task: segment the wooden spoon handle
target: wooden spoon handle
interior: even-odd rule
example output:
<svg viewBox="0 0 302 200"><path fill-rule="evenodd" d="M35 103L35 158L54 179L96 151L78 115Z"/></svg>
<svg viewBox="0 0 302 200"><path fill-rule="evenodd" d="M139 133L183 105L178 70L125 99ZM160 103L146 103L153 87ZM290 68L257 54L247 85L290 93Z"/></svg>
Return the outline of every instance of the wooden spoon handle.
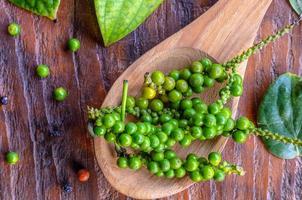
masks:
<svg viewBox="0 0 302 200"><path fill-rule="evenodd" d="M272 0L220 0L204 14L198 18L196 20L173 36L173 40L177 39L178 42L167 40L166 43L167 45L171 44L170 48L181 47L193 47L202 50L218 60L219 62L223 62L233 57L250 46L256 37L257 31L266 12Z"/></svg>

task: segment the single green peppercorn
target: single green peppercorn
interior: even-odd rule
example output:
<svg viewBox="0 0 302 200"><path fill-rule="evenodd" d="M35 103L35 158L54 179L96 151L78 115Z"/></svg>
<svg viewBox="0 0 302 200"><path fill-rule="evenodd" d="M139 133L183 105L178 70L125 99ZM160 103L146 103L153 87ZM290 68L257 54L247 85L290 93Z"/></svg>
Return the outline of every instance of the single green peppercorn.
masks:
<svg viewBox="0 0 302 200"><path fill-rule="evenodd" d="M67 46L68 48L71 52L75 52L79 50L78 49L80 48L80 41L78 39L74 38L70 38L67 42Z"/></svg>
<svg viewBox="0 0 302 200"><path fill-rule="evenodd" d="M225 178L225 173L221 170L216 170L213 178L215 179L213 180L220 182L224 180Z"/></svg>
<svg viewBox="0 0 302 200"><path fill-rule="evenodd" d="M246 130L248 129L250 125L250 121L245 117L239 117L241 118L237 119L236 124L236 128L240 129L241 130Z"/></svg>
<svg viewBox="0 0 302 200"><path fill-rule="evenodd" d="M173 169L172 169L170 169L164 173L166 178L172 179L173 177L174 179L175 173Z"/></svg>
<svg viewBox="0 0 302 200"><path fill-rule="evenodd" d="M186 81L182 79L181 79L177 81L176 84L176 88L179 92L184 93L187 91L189 87L187 81Z"/></svg>
<svg viewBox="0 0 302 200"><path fill-rule="evenodd" d="M157 70L155 71L151 74L151 76L152 82L156 84L158 86L162 85L162 83L163 85L165 81L165 77L164 73L158 70Z"/></svg>
<svg viewBox="0 0 302 200"><path fill-rule="evenodd" d="M127 158L123 157L119 157L117 160L117 163L118 167L123 168L127 168L128 166L128 162Z"/></svg>
<svg viewBox="0 0 302 200"><path fill-rule="evenodd" d="M177 178L181 178L185 176L186 172L186 170L182 167L179 168L175 170L175 175Z"/></svg>
<svg viewBox="0 0 302 200"><path fill-rule="evenodd" d="M136 156L134 156L129 159L129 164L128 164L130 169L135 170L137 170L141 168L142 164L142 162L140 158Z"/></svg>
<svg viewBox="0 0 302 200"><path fill-rule="evenodd" d="M202 175L203 178L207 180L211 179L212 178L213 178L215 172L214 171L212 167L207 165L205 166L203 166L200 171Z"/></svg>
<svg viewBox="0 0 302 200"><path fill-rule="evenodd" d="M215 79L220 78L223 74L224 70L222 66L219 64L213 64L209 69L209 77L213 79Z"/></svg>
<svg viewBox="0 0 302 200"><path fill-rule="evenodd" d="M218 166L220 163L222 159L222 158L221 154L217 152L212 152L208 155L208 159L210 163L214 166Z"/></svg>
<svg viewBox="0 0 302 200"><path fill-rule="evenodd" d="M99 126L95 126L93 130L95 135L98 136L103 136L106 132L106 131L105 127Z"/></svg>
<svg viewBox="0 0 302 200"><path fill-rule="evenodd" d="M184 80L188 80L189 79L191 75L191 71L187 68L185 68L181 70L180 73L180 78Z"/></svg>
<svg viewBox="0 0 302 200"><path fill-rule="evenodd" d="M149 106L153 111L158 112L162 110L164 106L163 102L159 99L155 99L153 100L152 100Z"/></svg>
<svg viewBox="0 0 302 200"><path fill-rule="evenodd" d="M174 89L175 85L175 80L171 77L167 76L166 78L165 76L165 82L164 80L163 88L167 91L172 91L170 90Z"/></svg>
<svg viewBox="0 0 302 200"><path fill-rule="evenodd" d="M19 35L21 31L21 28L19 24L15 23L11 23L11 25L10 23L7 29L9 34L14 37Z"/></svg>
<svg viewBox="0 0 302 200"><path fill-rule="evenodd" d="M232 135L233 140L238 143L243 143L247 140L248 136L247 134L242 131L235 131Z"/></svg>
<svg viewBox="0 0 302 200"><path fill-rule="evenodd" d="M11 151L9 152L5 155L5 159L8 164L12 164L12 165L16 164L19 160L19 156L18 153Z"/></svg>
<svg viewBox="0 0 302 200"><path fill-rule="evenodd" d="M171 76L176 82L178 80L180 76L180 72L177 70L172 70L169 74L170 78Z"/></svg>
<svg viewBox="0 0 302 200"><path fill-rule="evenodd" d="M185 169L189 172L190 172L194 171L198 169L198 165L199 165L198 161L194 159L187 159L185 163L184 164Z"/></svg>
<svg viewBox="0 0 302 200"><path fill-rule="evenodd" d="M149 87L144 87L142 91L142 97L146 99L152 99L156 96L156 92L153 88Z"/></svg>
<svg viewBox="0 0 302 200"><path fill-rule="evenodd" d="M53 98L58 101L64 101L65 99L68 95L67 91L63 87L60 87L56 88L53 92Z"/></svg>
<svg viewBox="0 0 302 200"><path fill-rule="evenodd" d="M192 181L196 182L200 182L203 178L199 171L198 170L194 170L196 171L193 171L190 173L190 177Z"/></svg>
<svg viewBox="0 0 302 200"><path fill-rule="evenodd" d="M41 78L45 78L49 76L49 67L47 65L41 64L42 65L38 65L36 69L36 74Z"/></svg>
<svg viewBox="0 0 302 200"><path fill-rule="evenodd" d="M198 61L196 61L192 63L191 70L193 73L202 73L203 72L203 68L204 68L202 64Z"/></svg>
<svg viewBox="0 0 302 200"><path fill-rule="evenodd" d="M126 102L126 108L129 109L133 109L135 106L135 98L131 96L128 96Z"/></svg>
<svg viewBox="0 0 302 200"><path fill-rule="evenodd" d="M200 61L201 63L205 69L205 70L209 69L212 65L212 61L208 58L204 58Z"/></svg>
<svg viewBox="0 0 302 200"><path fill-rule="evenodd" d="M193 73L195 74L192 74L189 80L190 85L193 87L199 87L203 85L204 81L204 79L202 75L198 73Z"/></svg>
<svg viewBox="0 0 302 200"><path fill-rule="evenodd" d="M148 163L147 166L148 170L153 174L154 174L158 173L160 169L158 163L153 161L152 161Z"/></svg>

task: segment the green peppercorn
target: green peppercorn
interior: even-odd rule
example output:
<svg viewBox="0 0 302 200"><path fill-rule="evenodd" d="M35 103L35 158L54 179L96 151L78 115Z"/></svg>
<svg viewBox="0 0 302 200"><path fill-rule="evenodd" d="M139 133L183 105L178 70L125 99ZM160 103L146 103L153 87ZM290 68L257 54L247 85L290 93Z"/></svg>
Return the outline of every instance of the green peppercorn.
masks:
<svg viewBox="0 0 302 200"><path fill-rule="evenodd" d="M165 76L165 82L164 80L163 88L167 91L172 91L170 90L174 89L175 85L175 80L171 77L167 76L166 78Z"/></svg>
<svg viewBox="0 0 302 200"><path fill-rule="evenodd" d="M132 122L130 122L126 124L125 129L127 133L132 134L136 132L137 128L136 124Z"/></svg>
<svg viewBox="0 0 302 200"><path fill-rule="evenodd" d="M169 91L168 97L169 101L174 103L180 101L182 99L182 95L180 91L179 93L179 91L174 89L174 91L173 89L170 93Z"/></svg>
<svg viewBox="0 0 302 200"><path fill-rule="evenodd" d="M148 107L149 101L146 99L142 97L140 97L136 100L135 104L141 109L147 109Z"/></svg>
<svg viewBox="0 0 302 200"><path fill-rule="evenodd" d="M203 178L199 171L198 170L194 170L196 171L193 171L190 173L190 177L192 181L196 182L200 182Z"/></svg>
<svg viewBox="0 0 302 200"><path fill-rule="evenodd" d="M209 77L213 79L216 79L222 76L224 71L223 67L219 64L213 64L209 69Z"/></svg>
<svg viewBox="0 0 302 200"><path fill-rule="evenodd" d="M216 128L214 127L205 127L203 130L203 136L207 139L211 139L215 137L216 135Z"/></svg>
<svg viewBox="0 0 302 200"><path fill-rule="evenodd" d="M204 88L201 84L200 86L194 87L192 88L193 92L198 93L200 93L204 91Z"/></svg>
<svg viewBox="0 0 302 200"><path fill-rule="evenodd" d="M128 166L128 162L127 158L123 157L119 157L117 160L117 163L118 167L123 168L127 168Z"/></svg>
<svg viewBox="0 0 302 200"><path fill-rule="evenodd" d="M153 99L150 104L149 106L153 111L157 112L162 110L164 106L162 101L159 99Z"/></svg>
<svg viewBox="0 0 302 200"><path fill-rule="evenodd" d="M225 173L221 170L216 170L213 178L215 179L213 180L220 182L224 180L225 178Z"/></svg>
<svg viewBox="0 0 302 200"><path fill-rule="evenodd" d="M250 121L245 117L239 117L241 118L237 119L236 124L236 128L240 129L241 130L246 130L248 129L250 125Z"/></svg>
<svg viewBox="0 0 302 200"><path fill-rule="evenodd" d="M173 130L171 134L171 137L177 141L181 141L184 137L184 131L182 129L178 128L177 128Z"/></svg>
<svg viewBox="0 0 302 200"><path fill-rule="evenodd" d="M160 169L159 166L157 162L152 161L148 163L147 167L149 171L153 174L154 174L158 173Z"/></svg>
<svg viewBox="0 0 302 200"><path fill-rule="evenodd" d="M176 157L176 153L172 150L169 149L164 152L164 157L169 160Z"/></svg>
<svg viewBox="0 0 302 200"><path fill-rule="evenodd" d="M185 163L184 164L185 169L189 172L191 172L197 170L199 165L198 161L194 159L187 159Z"/></svg>
<svg viewBox="0 0 302 200"><path fill-rule="evenodd" d="M94 134L97 136L103 136L106 132L106 131L105 127L99 126L95 126L93 129Z"/></svg>
<svg viewBox="0 0 302 200"><path fill-rule="evenodd" d="M233 119L229 118L226 122L226 124L224 126L223 130L227 132L228 132L234 129L235 125L235 121Z"/></svg>
<svg viewBox="0 0 302 200"><path fill-rule="evenodd" d="M36 74L41 78L45 78L49 76L49 67L47 65L41 64L42 65L38 65L36 69Z"/></svg>
<svg viewBox="0 0 302 200"><path fill-rule="evenodd" d="M247 134L246 134L242 131L235 131L232 135L233 140L238 143L244 143L247 139Z"/></svg>
<svg viewBox="0 0 302 200"><path fill-rule="evenodd" d="M120 121L119 121L115 122L115 123L112 128L112 132L117 134L118 133L122 133L124 131L125 127L124 123Z"/></svg>
<svg viewBox="0 0 302 200"><path fill-rule="evenodd" d="M156 91L152 88L148 87L144 87L142 93L143 98L147 99L151 99L155 98L156 94Z"/></svg>
<svg viewBox="0 0 302 200"><path fill-rule="evenodd" d="M163 85L165 81L165 77L164 73L158 70L157 70L155 71L151 74L151 76L152 82L156 84L158 86L162 85L162 83Z"/></svg>
<svg viewBox="0 0 302 200"><path fill-rule="evenodd" d="M80 41L78 39L74 38L70 38L67 42L67 46L68 48L71 52L75 52L79 50L78 49L80 48Z"/></svg>
<svg viewBox="0 0 302 200"><path fill-rule="evenodd" d="M177 178L181 178L185 176L186 172L186 170L182 167L179 168L175 170L175 175Z"/></svg>
<svg viewBox="0 0 302 200"><path fill-rule="evenodd" d="M192 74L189 80L190 85L193 87L199 87L203 85L204 81L204 79L202 75L198 73L193 73L195 74Z"/></svg>
<svg viewBox="0 0 302 200"><path fill-rule="evenodd" d="M212 65L212 61L208 58L204 58L200 61L203 66L206 70L210 68Z"/></svg>
<svg viewBox="0 0 302 200"><path fill-rule="evenodd" d="M220 163L222 159L222 158L221 154L217 152L212 152L208 155L208 159L210 163L214 166L218 166Z"/></svg>
<svg viewBox="0 0 302 200"><path fill-rule="evenodd" d="M129 109L133 109L135 106L135 98L131 96L128 96L126 102L126 108Z"/></svg>
<svg viewBox="0 0 302 200"><path fill-rule="evenodd" d="M191 71L187 68L185 68L181 70L180 73L180 78L184 80L188 80L189 79L191 75Z"/></svg>
<svg viewBox="0 0 302 200"><path fill-rule="evenodd" d="M8 27L8 29L7 29L9 34L14 37L19 35L21 31L21 28L19 24L12 22L14 23L10 23Z"/></svg>
<svg viewBox="0 0 302 200"><path fill-rule="evenodd" d="M230 89L231 93L231 95L236 97L241 96L243 92L243 88L242 85L234 84L233 84Z"/></svg>
<svg viewBox="0 0 302 200"><path fill-rule="evenodd" d="M164 173L166 178L172 179L173 177L174 179L175 173L173 169L172 169L170 169Z"/></svg>
<svg viewBox="0 0 302 200"><path fill-rule="evenodd" d="M190 135L184 135L183 139L179 141L179 142L182 147L187 147L191 145L192 140Z"/></svg>
<svg viewBox="0 0 302 200"><path fill-rule="evenodd" d="M204 68L202 64L198 61L196 61L192 63L191 70L193 73L202 73L203 72L203 68Z"/></svg>
<svg viewBox="0 0 302 200"><path fill-rule="evenodd" d="M159 160L160 167L163 172L167 172L170 168L170 164L169 160L165 159L164 159L160 161Z"/></svg>
<svg viewBox="0 0 302 200"><path fill-rule="evenodd" d="M104 125L106 129L107 127L107 129L113 127L116 121L115 120L115 119L112 114L105 114L102 120L102 121Z"/></svg>
<svg viewBox="0 0 302 200"><path fill-rule="evenodd" d="M207 76L204 76L204 86L207 87L211 87L215 84L215 80Z"/></svg>
<svg viewBox="0 0 302 200"><path fill-rule="evenodd" d="M176 82L178 80L180 76L180 72L177 70L172 70L169 74L170 78L171 76Z"/></svg>
<svg viewBox="0 0 302 200"><path fill-rule="evenodd" d="M19 160L19 155L15 152L11 151L9 152L5 155L5 159L8 164L12 164L12 165L16 164Z"/></svg>
<svg viewBox="0 0 302 200"><path fill-rule="evenodd" d="M64 101L65 99L68 95L67 91L62 87L60 87L56 88L53 92L53 98L58 101Z"/></svg>
<svg viewBox="0 0 302 200"><path fill-rule="evenodd" d="M105 140L109 142L110 143L116 142L115 141L116 137L115 134L114 134L111 132L107 132L104 136Z"/></svg>
<svg viewBox="0 0 302 200"><path fill-rule="evenodd" d="M141 168L142 164L142 162L140 158L136 156L134 156L129 159L129 164L128 164L130 169L135 170L137 170Z"/></svg>
<svg viewBox="0 0 302 200"><path fill-rule="evenodd" d="M208 180L214 177L214 173L215 173L212 167L207 165L205 166L203 166L200 171L201 173L203 178L207 180Z"/></svg>
<svg viewBox="0 0 302 200"><path fill-rule="evenodd" d="M189 87L187 81L186 81L182 79L181 79L177 81L176 84L176 88L179 92L184 93L187 91Z"/></svg>

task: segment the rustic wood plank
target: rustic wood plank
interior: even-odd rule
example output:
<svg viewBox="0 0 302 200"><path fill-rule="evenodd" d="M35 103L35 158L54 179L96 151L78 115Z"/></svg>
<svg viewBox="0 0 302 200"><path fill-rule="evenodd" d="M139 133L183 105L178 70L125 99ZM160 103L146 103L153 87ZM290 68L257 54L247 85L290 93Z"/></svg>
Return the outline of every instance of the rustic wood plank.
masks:
<svg viewBox="0 0 302 200"><path fill-rule="evenodd" d="M148 50L192 21L217 1L215 0L168 0L139 28L118 44L106 49L100 45L99 31L96 23L92 0L74 1L62 1L59 12L59 20L56 25L46 19L38 17L14 7L4 0L0 2L0 95L9 95L10 104L0 109L0 199L128 199L114 190L105 179L95 160L92 141L86 133L85 123L86 117L84 113L86 105L100 106L109 88L120 74L134 61ZM183 192L166 199L253 199L299 199L302 195L302 159L283 161L267 153L259 138L251 137L246 145L238 145L229 141L223 154L226 159L243 165L247 173L245 177L230 177L223 183L206 183L196 184ZM302 74L302 27L300 26L290 34L249 60L245 81L246 92L240 101L246 106L240 108L240 113L255 119L258 106L267 87L278 75L286 71ZM296 16L286 1L274 0L259 31L258 39L269 34L277 28L293 20ZM89 183L81 184L77 181L71 166L72 159L79 161L92 172ZM54 87L63 84L71 93L67 101L62 104L51 102L51 92ZM81 39L82 49L73 56L64 50L64 43L71 35ZM45 80L38 80L33 71L35 66L40 63L45 63L51 66L52 76ZM6 34L7 23L17 20L22 26L22 37L15 39ZM19 151L21 159L17 166L9 166L3 162L4 153L9 150ZM69 178L75 192L68 195L61 191L59 184L64 176ZM64 137L50 138L49 133L57 125L64 133Z"/></svg>

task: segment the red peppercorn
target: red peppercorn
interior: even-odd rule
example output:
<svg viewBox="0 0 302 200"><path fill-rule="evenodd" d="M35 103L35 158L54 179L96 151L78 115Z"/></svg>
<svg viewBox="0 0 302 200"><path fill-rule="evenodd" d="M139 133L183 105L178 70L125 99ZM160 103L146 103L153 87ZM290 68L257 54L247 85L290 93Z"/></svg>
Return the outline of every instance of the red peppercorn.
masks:
<svg viewBox="0 0 302 200"><path fill-rule="evenodd" d="M90 172L86 169L82 169L77 172L78 179L79 181L84 182L88 181L88 180L90 176Z"/></svg>

